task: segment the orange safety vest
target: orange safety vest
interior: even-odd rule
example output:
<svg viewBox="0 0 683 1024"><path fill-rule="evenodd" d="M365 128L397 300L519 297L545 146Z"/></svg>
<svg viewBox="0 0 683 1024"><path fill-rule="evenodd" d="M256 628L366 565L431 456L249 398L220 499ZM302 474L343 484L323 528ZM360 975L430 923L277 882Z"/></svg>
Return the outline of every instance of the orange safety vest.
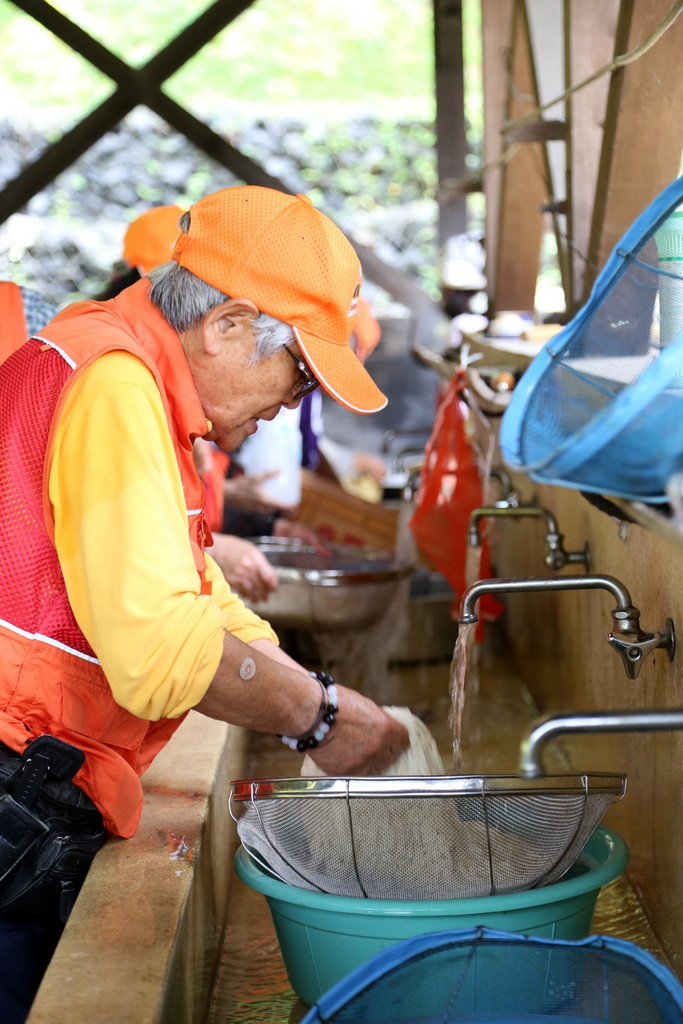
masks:
<svg viewBox="0 0 683 1024"><path fill-rule="evenodd" d="M86 762L74 779L101 811L106 829L125 838L134 835L142 809L141 775L181 723L184 716L152 722L138 718L116 703L100 664L73 616L53 541L54 527L47 490L50 455L60 414L72 384L91 363L108 351L125 350L139 357L154 375L163 403L187 503L189 536L198 573L197 593L211 593L205 574L204 546L211 541L204 523L204 488L193 465L192 448L194 437L206 432L206 420L177 334L148 300L149 281L142 280L107 303L85 302L69 306L42 331L40 339L29 340L0 367L0 475L5 482L0 498L0 563L3 567L0 595L0 740L17 752L38 735L49 733L84 750Z"/></svg>
<svg viewBox="0 0 683 1024"><path fill-rule="evenodd" d="M0 364L27 340L27 328L24 310L23 300L20 287L13 282L5 281L0 281Z"/></svg>
<svg viewBox="0 0 683 1024"><path fill-rule="evenodd" d="M211 468L203 477L203 481L206 488L205 518L210 530L217 533L223 530L224 503L224 484L230 461L229 455L215 448L211 454Z"/></svg>

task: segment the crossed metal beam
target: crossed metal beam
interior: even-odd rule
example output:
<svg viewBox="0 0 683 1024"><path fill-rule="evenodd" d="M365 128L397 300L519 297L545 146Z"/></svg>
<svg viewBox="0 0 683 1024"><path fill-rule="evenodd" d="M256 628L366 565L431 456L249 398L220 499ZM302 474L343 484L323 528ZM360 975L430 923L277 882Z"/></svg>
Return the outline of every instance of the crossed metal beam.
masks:
<svg viewBox="0 0 683 1024"><path fill-rule="evenodd" d="M239 150L163 92L161 85L250 5L254 0L217 0L138 70L130 66L44 0L11 0L15 5L37 21L117 84L115 92L27 166L0 191L0 224L22 208L31 198L47 186L108 131L112 129L137 105L145 105L212 158L244 182L291 192L285 184ZM349 237L369 277L416 312L435 313L435 304L411 278L386 264L371 250Z"/></svg>
<svg viewBox="0 0 683 1024"><path fill-rule="evenodd" d="M43 189L108 131L114 127L137 105L147 106L173 127L242 180L287 191L285 186L173 100L162 92L163 83L251 4L251 0L217 0L141 68L136 69L128 65L44 0L13 0L15 5L27 13L116 83L116 91L47 149L0 192L0 223L24 206L30 198Z"/></svg>

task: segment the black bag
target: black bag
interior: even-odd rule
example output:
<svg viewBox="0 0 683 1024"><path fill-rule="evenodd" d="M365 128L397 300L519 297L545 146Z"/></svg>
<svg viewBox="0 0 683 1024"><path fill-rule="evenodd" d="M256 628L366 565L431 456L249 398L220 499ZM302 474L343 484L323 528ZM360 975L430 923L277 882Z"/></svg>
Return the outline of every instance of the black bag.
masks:
<svg viewBox="0 0 683 1024"><path fill-rule="evenodd" d="M107 837L100 814L87 796L70 781L85 759L82 751L51 736L41 736L28 745L22 756L5 751L5 759L0 765L0 920L25 925L53 925L67 920L94 856Z"/></svg>

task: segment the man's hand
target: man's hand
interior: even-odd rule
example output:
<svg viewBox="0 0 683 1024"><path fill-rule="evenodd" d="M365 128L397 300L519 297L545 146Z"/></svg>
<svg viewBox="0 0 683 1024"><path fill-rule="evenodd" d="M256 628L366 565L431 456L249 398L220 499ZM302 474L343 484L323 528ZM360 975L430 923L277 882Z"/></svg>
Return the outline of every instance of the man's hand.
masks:
<svg viewBox="0 0 683 1024"><path fill-rule="evenodd" d="M309 756L326 775L377 775L390 766L409 745L409 738L407 730L375 703L355 691L338 685L339 697L339 713L326 738L319 746L308 751Z"/></svg>
<svg viewBox="0 0 683 1024"><path fill-rule="evenodd" d="M224 655L215 677L196 710L211 717L261 732L295 737L303 735L315 723L321 700L320 685L295 661L271 640L259 639L245 645L227 631L224 637ZM410 743L407 729L372 701L353 690L337 684L339 712L324 742L307 752L325 775L376 775L389 768ZM292 773L297 775L301 764L300 755L292 752Z"/></svg>

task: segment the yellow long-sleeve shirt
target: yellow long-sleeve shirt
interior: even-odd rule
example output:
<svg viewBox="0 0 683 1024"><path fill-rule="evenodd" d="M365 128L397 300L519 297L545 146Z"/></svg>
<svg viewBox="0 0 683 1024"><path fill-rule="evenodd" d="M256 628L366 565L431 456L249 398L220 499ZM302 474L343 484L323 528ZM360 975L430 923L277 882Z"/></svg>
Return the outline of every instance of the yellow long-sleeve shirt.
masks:
<svg viewBox="0 0 683 1024"><path fill-rule="evenodd" d="M178 717L199 702L211 682L222 656L224 631L228 630L247 643L262 637L278 642L270 626L252 612L233 594L215 562L207 556L207 576L213 584L211 597L198 596L198 578L188 538L186 504L158 387L146 366L130 354L118 351L103 355L84 371L69 393L57 430L49 476L49 495L55 519L55 543L74 615L102 666L117 703L139 717L151 720Z"/></svg>

